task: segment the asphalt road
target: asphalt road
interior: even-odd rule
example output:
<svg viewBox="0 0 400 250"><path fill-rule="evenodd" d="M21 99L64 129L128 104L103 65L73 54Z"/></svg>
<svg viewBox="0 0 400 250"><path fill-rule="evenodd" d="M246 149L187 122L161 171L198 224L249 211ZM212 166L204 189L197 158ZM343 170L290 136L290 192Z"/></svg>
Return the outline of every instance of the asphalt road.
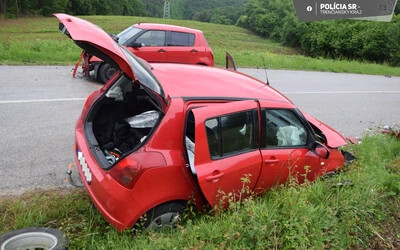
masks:
<svg viewBox="0 0 400 250"><path fill-rule="evenodd" d="M71 77L72 66L0 66L0 136L1 140L0 149L1 156L0 163L0 195L18 193L36 187L44 188L61 186L70 187L65 182L67 165L73 162L73 147L74 125L87 96L102 85L89 81ZM359 137L369 128L374 128L379 125L392 125L400 123L400 77L373 76L350 74L273 70L268 70L269 81L271 85L288 96L298 107L335 128L345 135ZM254 69L241 69L239 70L265 81L265 71Z"/></svg>

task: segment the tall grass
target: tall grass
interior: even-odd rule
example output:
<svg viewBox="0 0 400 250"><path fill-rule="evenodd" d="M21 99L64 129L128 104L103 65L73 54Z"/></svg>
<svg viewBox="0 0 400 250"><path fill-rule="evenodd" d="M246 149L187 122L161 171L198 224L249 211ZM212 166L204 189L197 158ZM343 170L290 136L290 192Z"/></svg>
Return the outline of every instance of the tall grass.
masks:
<svg viewBox="0 0 400 250"><path fill-rule="evenodd" d="M239 203L232 203L228 210L222 213L208 212L199 215L190 210L186 212L186 222L175 230L162 232L139 232L130 230L120 233L112 228L92 205L84 190L39 192L26 194L19 197L0 198L0 232L31 226L47 226L61 229L70 238L70 249L180 249L184 248L221 249L271 249L327 249L396 247L400 239L400 229L395 221L400 217L400 140L384 135L365 136L361 144L347 147L357 155L357 161L332 178L320 179L313 183L307 183L300 185L293 181L271 190L260 197L251 197ZM349 179L354 185L340 187L334 184Z"/></svg>
<svg viewBox="0 0 400 250"><path fill-rule="evenodd" d="M312 70L322 71L390 75L400 76L400 71L398 67L391 67L387 65L344 60L334 60L319 58L311 58L301 55L298 50L283 46L277 43L257 35L250 31L236 26L215 24L184 20L172 20L144 17L114 16L82 16L86 19L100 26L108 33L118 33L132 24L142 22L152 22L179 25L202 30L215 54L215 61L218 66L225 66L225 52L231 53L235 59L238 67L265 67L279 69ZM72 64L76 62L81 51L77 46L58 30L58 20L54 18L20 18L14 19L0 20L0 63L7 64Z"/></svg>

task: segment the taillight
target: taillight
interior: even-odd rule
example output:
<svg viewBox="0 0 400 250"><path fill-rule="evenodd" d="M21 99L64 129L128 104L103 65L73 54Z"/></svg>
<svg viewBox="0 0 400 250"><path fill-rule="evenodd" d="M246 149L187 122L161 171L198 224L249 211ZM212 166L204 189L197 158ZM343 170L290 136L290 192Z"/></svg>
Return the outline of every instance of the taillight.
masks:
<svg viewBox="0 0 400 250"><path fill-rule="evenodd" d="M162 154L157 152L142 152L140 153L134 153L124 158L115 166L110 170L109 174L120 184L126 188L132 189L142 173L147 169L157 167L162 167L166 166L166 162Z"/></svg>
<svg viewBox="0 0 400 250"><path fill-rule="evenodd" d="M116 166L110 171L110 175L120 184L125 187L130 189L134 187L135 181L134 183L134 178L138 173L140 169L140 163L136 161L134 162L130 162L130 164L128 165L122 164L118 164L118 166Z"/></svg>

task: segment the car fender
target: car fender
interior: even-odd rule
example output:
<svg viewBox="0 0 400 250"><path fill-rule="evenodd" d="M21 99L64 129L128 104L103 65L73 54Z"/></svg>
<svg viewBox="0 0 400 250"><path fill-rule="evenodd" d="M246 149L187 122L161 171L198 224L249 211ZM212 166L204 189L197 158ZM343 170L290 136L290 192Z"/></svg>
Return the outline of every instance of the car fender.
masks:
<svg viewBox="0 0 400 250"><path fill-rule="evenodd" d="M314 118L310 115L306 113L303 111L301 111L304 116L307 120L307 121L313 125L318 129L322 131L325 136L327 140L326 144L331 148L335 148L346 145L347 143L345 137L339 133L339 132L322 122Z"/></svg>
<svg viewBox="0 0 400 250"><path fill-rule="evenodd" d="M184 173L185 169L187 171L184 166L170 166L152 168L145 171L135 185L132 191L132 197L141 207L141 211L133 217L131 222L126 226L132 227L146 212L155 207L166 202L175 201L190 201L196 204L197 208L200 209L204 203L200 191L194 184L194 182L189 181L187 177Z"/></svg>

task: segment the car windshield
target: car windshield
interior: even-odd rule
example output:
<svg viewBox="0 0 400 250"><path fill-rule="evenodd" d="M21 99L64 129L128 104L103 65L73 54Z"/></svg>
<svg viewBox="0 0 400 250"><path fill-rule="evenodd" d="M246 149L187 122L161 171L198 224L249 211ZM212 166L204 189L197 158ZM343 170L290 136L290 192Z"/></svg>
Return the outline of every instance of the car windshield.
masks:
<svg viewBox="0 0 400 250"><path fill-rule="evenodd" d="M156 77L153 74L150 69L149 69L134 55L128 50L122 46L120 46L120 47L128 61L134 72L134 74L139 82L144 86L150 89L161 96L162 97L164 97L164 93L162 88Z"/></svg>
<svg viewBox="0 0 400 250"><path fill-rule="evenodd" d="M137 28L133 26L131 26L126 29L118 34L117 37L119 38L118 42L122 45L125 45L125 41L126 42L131 38L142 30L142 29Z"/></svg>

